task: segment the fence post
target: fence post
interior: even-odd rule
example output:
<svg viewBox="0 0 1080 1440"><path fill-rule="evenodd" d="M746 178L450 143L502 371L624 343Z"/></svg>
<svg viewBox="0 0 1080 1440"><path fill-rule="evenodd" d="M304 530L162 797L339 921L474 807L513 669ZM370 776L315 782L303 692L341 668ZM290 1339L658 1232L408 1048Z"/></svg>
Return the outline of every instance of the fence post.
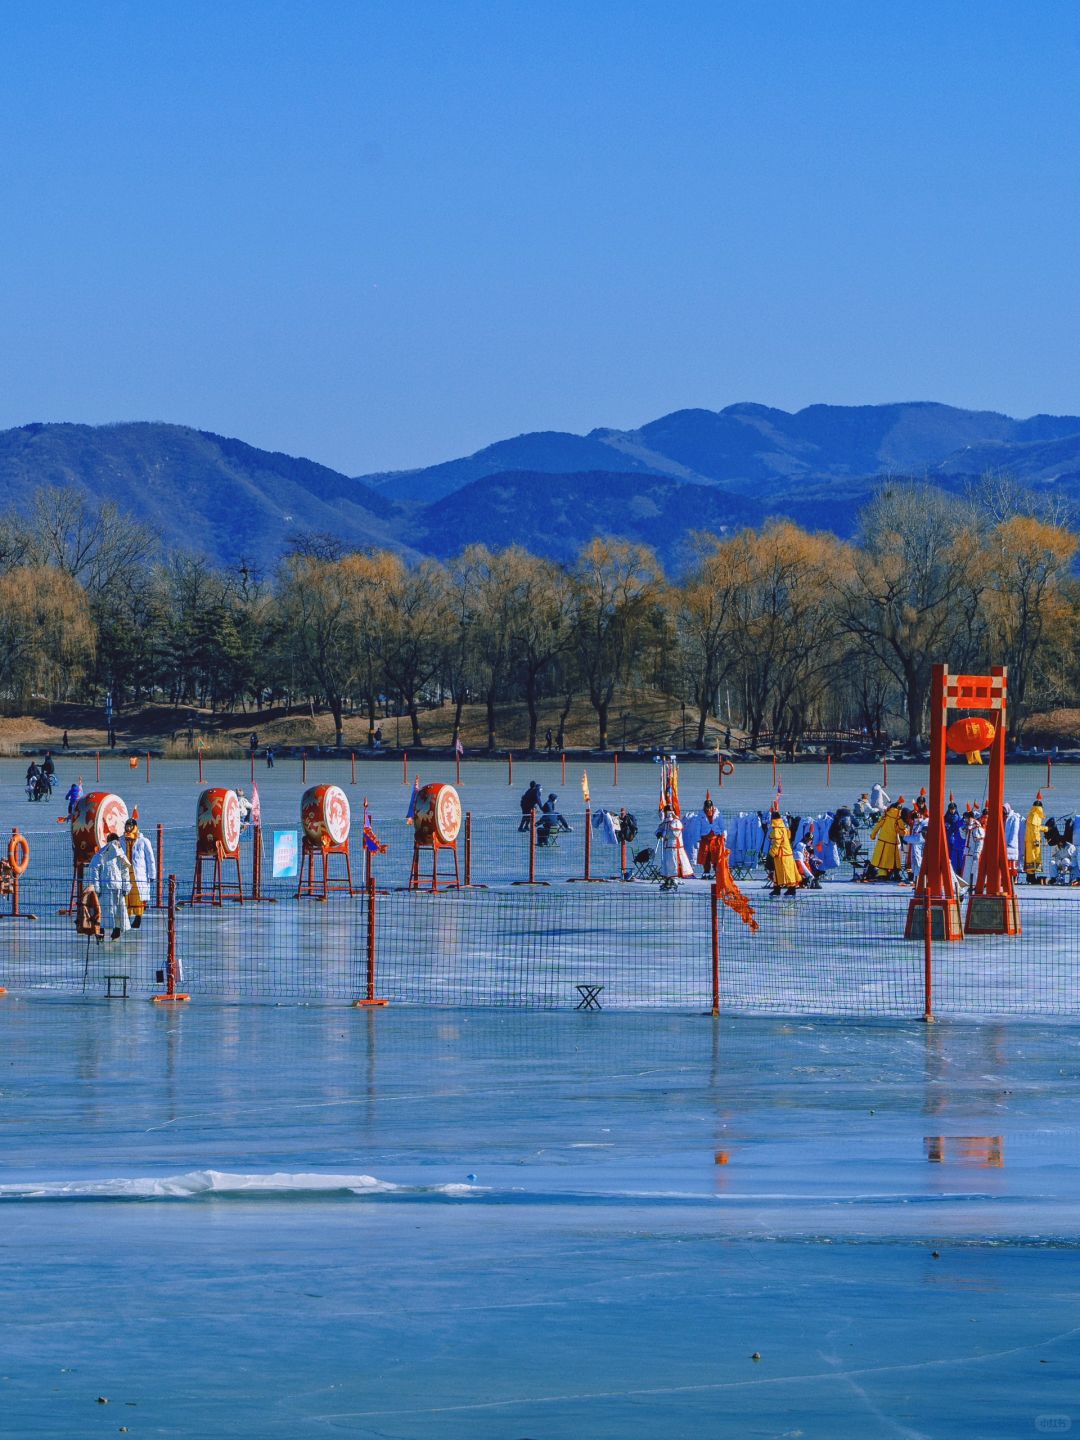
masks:
<svg viewBox="0 0 1080 1440"><path fill-rule="evenodd" d="M512 752L508 752L508 786L513 786L513 757Z"/></svg>
<svg viewBox="0 0 1080 1440"><path fill-rule="evenodd" d="M472 880L472 816L470 811L466 811L465 815L464 860L464 883L466 887L471 886Z"/></svg>
<svg viewBox="0 0 1080 1440"><path fill-rule="evenodd" d="M101 775L100 770L100 751L96 751L95 754L96 776L96 781L100 782Z"/></svg>
<svg viewBox="0 0 1080 1440"><path fill-rule="evenodd" d="M564 751L561 755L561 784L565 787L566 779L566 756Z"/></svg>
<svg viewBox="0 0 1080 1440"><path fill-rule="evenodd" d="M374 877L369 874L366 890L366 917L367 923L366 946L367 975L366 992L365 998L359 998L353 1002L353 1008L384 1007L390 1003L385 999L375 997L376 957L377 953L376 930L376 893Z"/></svg>
<svg viewBox="0 0 1080 1440"><path fill-rule="evenodd" d="M618 784L619 756L617 751L613 758L613 786L617 788Z"/></svg>
<svg viewBox="0 0 1080 1440"><path fill-rule="evenodd" d="M826 758L826 787L831 788L831 757L827 753Z"/></svg>
<svg viewBox="0 0 1080 1440"><path fill-rule="evenodd" d="M178 992L177 985L179 965L177 957L176 938L176 904L177 882L175 875L170 875L168 882L167 925L167 947L164 971L166 989L164 994L157 994L152 997L153 1002L168 1004L189 1002L190 994Z"/></svg>
<svg viewBox="0 0 1080 1440"><path fill-rule="evenodd" d="M586 805L585 812L584 876L586 882L591 881L591 833L592 829L591 820L591 806Z"/></svg>
<svg viewBox="0 0 1080 1440"><path fill-rule="evenodd" d="M252 901L257 902L262 900L261 889L262 867L261 823L255 823L253 827L252 884Z"/></svg>
<svg viewBox="0 0 1080 1440"><path fill-rule="evenodd" d="M718 1018L720 1013L719 939L719 907L720 903L719 878L717 874L710 889L712 989L712 1018Z"/></svg>
<svg viewBox="0 0 1080 1440"><path fill-rule="evenodd" d="M350 785L356 785L356 767L355 752L350 752L351 766L351 776Z"/></svg>
<svg viewBox="0 0 1080 1440"><path fill-rule="evenodd" d="M887 757L883 757L883 773L882 788L887 791L888 785L888 761Z"/></svg>
<svg viewBox="0 0 1080 1440"><path fill-rule="evenodd" d="M403 766L402 781L403 786L408 784L408 759L407 752L403 750L402 761Z"/></svg>
<svg viewBox="0 0 1080 1440"><path fill-rule="evenodd" d="M163 825L159 822L156 828L156 908L163 909Z"/></svg>
<svg viewBox="0 0 1080 1440"><path fill-rule="evenodd" d="M201 785L204 781L203 768L203 754L201 745L198 751L198 780Z"/></svg>
<svg viewBox="0 0 1080 1440"><path fill-rule="evenodd" d="M253 748L250 752L250 780L253 785L255 782L255 752Z"/></svg>
<svg viewBox="0 0 1080 1440"><path fill-rule="evenodd" d="M626 839L620 838L620 863L621 877L624 881L628 878L627 855Z"/></svg>
<svg viewBox="0 0 1080 1440"><path fill-rule="evenodd" d="M145 760L146 768L146 782L148 785L151 781L151 756L150 752L146 752Z"/></svg>
<svg viewBox="0 0 1080 1440"><path fill-rule="evenodd" d="M535 806L530 812L528 880L530 885L535 885L536 879L536 811Z"/></svg>
<svg viewBox="0 0 1080 1440"><path fill-rule="evenodd" d="M19 887L20 877L18 872L14 870L13 864L12 906L11 917L19 917ZM19 832L18 827L12 827L12 839L13 847L15 842L19 837ZM27 854L29 854L28 847Z"/></svg>
<svg viewBox="0 0 1080 1440"><path fill-rule="evenodd" d="M923 899L924 903L924 1011L923 1020L927 1023L933 1023L932 964L932 910L929 893L924 893Z"/></svg>
<svg viewBox="0 0 1080 1440"><path fill-rule="evenodd" d="M307 776L307 759L306 748L302 752L302 783L306 784Z"/></svg>
<svg viewBox="0 0 1080 1440"><path fill-rule="evenodd" d="M1049 756L1047 759L1047 776L1045 788L1048 790L1054 788L1052 782L1052 760Z"/></svg>

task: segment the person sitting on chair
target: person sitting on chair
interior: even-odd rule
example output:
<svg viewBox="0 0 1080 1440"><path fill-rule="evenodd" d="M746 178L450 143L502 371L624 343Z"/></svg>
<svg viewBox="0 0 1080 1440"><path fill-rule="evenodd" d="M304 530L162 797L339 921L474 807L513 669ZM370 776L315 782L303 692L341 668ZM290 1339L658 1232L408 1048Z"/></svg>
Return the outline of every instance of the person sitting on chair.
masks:
<svg viewBox="0 0 1080 1440"><path fill-rule="evenodd" d="M557 809L557 795L552 791L542 806L540 819L537 826L537 843L545 845L551 843L553 836L558 832L570 832L572 828Z"/></svg>

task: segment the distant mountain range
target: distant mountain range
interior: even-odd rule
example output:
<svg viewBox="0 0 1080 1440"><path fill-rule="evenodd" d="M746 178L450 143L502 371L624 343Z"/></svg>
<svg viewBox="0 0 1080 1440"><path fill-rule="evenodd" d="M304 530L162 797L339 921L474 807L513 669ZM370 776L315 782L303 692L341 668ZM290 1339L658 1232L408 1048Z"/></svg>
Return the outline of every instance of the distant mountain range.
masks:
<svg viewBox="0 0 1080 1440"><path fill-rule="evenodd" d="M679 568L691 530L730 531L779 514L844 536L852 534L858 510L885 476L925 479L954 491L987 470L1006 472L1033 488L1080 501L1080 417L1037 415L1026 420L920 402L858 407L815 405L794 414L754 404L736 404L721 411L679 410L632 431L536 432L498 442L468 457L421 469L351 478L324 466L186 427L143 422L95 427L71 424L31 424L0 433L0 504L24 508L41 485L70 485L99 498L109 498L152 526L166 544L200 549L224 565L246 558L270 569L297 532L328 532L350 547L390 546L406 553L445 556L474 540L497 546L515 543L563 559L598 532L652 543L669 566Z"/></svg>

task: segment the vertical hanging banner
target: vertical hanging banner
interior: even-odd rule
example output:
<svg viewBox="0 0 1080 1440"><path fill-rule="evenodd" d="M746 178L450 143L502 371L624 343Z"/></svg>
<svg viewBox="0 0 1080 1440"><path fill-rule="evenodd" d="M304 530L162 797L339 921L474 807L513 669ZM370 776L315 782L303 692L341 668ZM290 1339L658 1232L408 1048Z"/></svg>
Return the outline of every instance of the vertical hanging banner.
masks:
<svg viewBox="0 0 1080 1440"><path fill-rule="evenodd" d="M274 830L272 856L273 856L272 873L274 878L296 878L298 874L299 854L298 832L292 828L288 830Z"/></svg>

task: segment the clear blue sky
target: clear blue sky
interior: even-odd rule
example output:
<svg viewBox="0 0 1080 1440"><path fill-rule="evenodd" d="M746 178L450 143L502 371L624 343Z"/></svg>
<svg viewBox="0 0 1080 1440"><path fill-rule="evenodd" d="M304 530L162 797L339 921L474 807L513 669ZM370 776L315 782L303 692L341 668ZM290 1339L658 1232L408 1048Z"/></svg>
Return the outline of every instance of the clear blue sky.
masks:
<svg viewBox="0 0 1080 1440"><path fill-rule="evenodd" d="M316 458L351 473L432 463L527 429L634 426L675 408L754 400L783 407L925 398L1016 413L1080 411L1077 362L1080 331L1080 5L1071 0L590 0L0 0L0 427L38 420L166 419Z"/></svg>

